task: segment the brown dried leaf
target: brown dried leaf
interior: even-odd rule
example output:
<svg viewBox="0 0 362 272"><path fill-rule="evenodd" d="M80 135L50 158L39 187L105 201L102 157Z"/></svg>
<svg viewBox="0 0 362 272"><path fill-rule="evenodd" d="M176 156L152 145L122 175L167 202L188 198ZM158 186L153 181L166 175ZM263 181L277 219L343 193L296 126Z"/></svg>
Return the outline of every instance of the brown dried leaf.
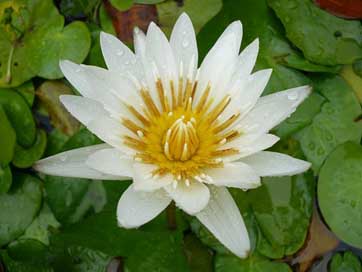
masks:
<svg viewBox="0 0 362 272"><path fill-rule="evenodd" d="M111 19L116 32L119 39L126 43L131 44L133 39L133 30L135 26L137 26L144 31L146 31L149 24L152 21L156 23L158 22L157 15L157 10L155 5L144 5L136 4L132 6L129 10L123 12L118 10L111 5L108 0L104 1L105 8Z"/></svg>
<svg viewBox="0 0 362 272"><path fill-rule="evenodd" d="M299 272L306 272L310 267L315 259L320 257L329 251L333 250L338 246L339 242L338 238L327 228L321 219L318 212L317 208L315 208L310 226L308 236L304 248L300 250L297 254L296 258L291 261L292 265L298 264Z"/></svg>
<svg viewBox="0 0 362 272"><path fill-rule="evenodd" d="M45 108L49 115L52 125L56 128L60 130L67 135L71 136L80 128L80 124L64 107L59 100L59 96L65 94L73 94L71 88L67 85L60 81L46 81L37 88L36 93L41 102L41 106Z"/></svg>

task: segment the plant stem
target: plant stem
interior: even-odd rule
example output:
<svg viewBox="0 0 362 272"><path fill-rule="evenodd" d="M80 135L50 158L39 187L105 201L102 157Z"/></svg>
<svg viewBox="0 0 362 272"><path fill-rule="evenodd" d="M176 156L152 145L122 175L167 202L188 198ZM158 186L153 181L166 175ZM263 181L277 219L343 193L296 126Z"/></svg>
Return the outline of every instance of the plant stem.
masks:
<svg viewBox="0 0 362 272"><path fill-rule="evenodd" d="M6 83L10 83L11 79L12 79L11 68L12 62L15 46L15 44L13 43L10 49L7 65L6 72L5 81Z"/></svg>
<svg viewBox="0 0 362 272"><path fill-rule="evenodd" d="M176 207L174 202L172 201L168 207L167 207L166 211L168 227L169 230L176 230L177 226L176 217Z"/></svg>

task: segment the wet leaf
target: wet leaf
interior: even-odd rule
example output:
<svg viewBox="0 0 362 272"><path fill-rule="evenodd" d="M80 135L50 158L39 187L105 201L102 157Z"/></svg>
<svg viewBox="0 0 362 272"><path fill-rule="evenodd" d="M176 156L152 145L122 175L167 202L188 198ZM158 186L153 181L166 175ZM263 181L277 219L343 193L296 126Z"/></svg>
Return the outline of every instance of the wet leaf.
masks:
<svg viewBox="0 0 362 272"><path fill-rule="evenodd" d="M188 271L187 267L186 258L182 251L182 234L179 232L149 232L138 230L127 230L117 226L115 211L105 211L91 216L81 222L70 226L60 233L52 237L53 244L58 246L62 245L66 247L73 246L80 246L89 248L93 250L98 250L110 256L121 256L126 257L125 268L126 271Z"/></svg>
<svg viewBox="0 0 362 272"><path fill-rule="evenodd" d="M268 2L282 22L286 30L286 35L298 48L302 50L305 57L309 60L313 62L326 65L347 64L351 64L355 60L362 57L362 27L359 21L346 20L338 18L319 8L309 0L269 0Z"/></svg>
<svg viewBox="0 0 362 272"><path fill-rule="evenodd" d="M0 165L0 195L4 193L7 193L11 186L12 182L12 174L10 166L6 166L2 167Z"/></svg>
<svg viewBox="0 0 362 272"><path fill-rule="evenodd" d="M354 92L358 99L361 104L362 102L362 77L356 73L352 66L350 65L345 65L341 71L340 75L344 78L344 79L350 86L354 91Z"/></svg>
<svg viewBox="0 0 362 272"><path fill-rule="evenodd" d="M33 221L29 227L25 230L25 233L18 239L30 239L37 240L44 244L45 245L49 245L49 237L52 232L53 231L60 227L60 223L57 221L49 207L47 203L45 201L38 215Z"/></svg>
<svg viewBox="0 0 362 272"><path fill-rule="evenodd" d="M233 256L217 254L215 258L215 272L231 272L229 271L238 272L267 272L265 271L272 272L290 272L292 271L287 264L283 263L273 262L265 258L257 256L250 257L247 259L242 260L242 259Z"/></svg>
<svg viewBox="0 0 362 272"><path fill-rule="evenodd" d="M17 143L25 147L30 147L35 140L36 134L36 129L34 120L29 106L22 96L19 93L12 89L0 89L0 104L3 108L9 121L10 121L11 125L15 131Z"/></svg>
<svg viewBox="0 0 362 272"><path fill-rule="evenodd" d="M254 214L262 236L259 236L257 247L258 252L270 258L281 258L288 255L294 254L304 243L307 233L312 211L313 195L313 179L310 173L305 174L292 177L280 177L264 178L262 187L249 191L248 198Z"/></svg>
<svg viewBox="0 0 362 272"><path fill-rule="evenodd" d="M38 87L36 92L42 104L48 112L53 126L68 135L72 135L78 130L80 125L78 121L69 113L61 103L58 96L65 94L74 94L69 86L60 81L47 81Z"/></svg>
<svg viewBox="0 0 362 272"><path fill-rule="evenodd" d="M157 9L159 23L163 31L168 35L170 35L173 27L177 19L182 12L186 12L190 17L196 32L197 33L202 29L205 24L219 12L222 6L222 0L185 0L181 2L169 0L158 4ZM202 12L199 11L202 10Z"/></svg>
<svg viewBox="0 0 362 272"><path fill-rule="evenodd" d="M186 254L188 262L188 265L191 271L197 272L198 271L212 272L213 270L213 256L212 252L197 239L194 235L190 234L189 234L184 237L184 247Z"/></svg>
<svg viewBox="0 0 362 272"><path fill-rule="evenodd" d="M318 189L319 205L323 216L326 222L334 233L343 241L356 247L362 247L362 232L361 228L362 220L362 216L361 212L362 206L362 198L361 194L362 186L361 180L362 172L362 147L356 143L348 142L337 147L328 157L325 163L321 169L318 185Z"/></svg>
<svg viewBox="0 0 362 272"><path fill-rule="evenodd" d="M21 235L30 224L37 214L40 208L41 204L42 193L40 187L40 180L33 176L25 174L16 174L14 177L15 186L6 194L0 195L0 245L2 246L10 242Z"/></svg>
<svg viewBox="0 0 362 272"><path fill-rule="evenodd" d="M361 272L362 270L362 266L359 258L353 254L354 253L347 251L349 252L342 253L338 253L334 255L329 265L330 270L328 271L333 272Z"/></svg>
<svg viewBox="0 0 362 272"><path fill-rule="evenodd" d="M326 99L322 96L316 93L312 93L298 108L296 112L289 118L280 124L279 126L274 129L277 135L282 138L285 138L291 135L312 123L314 116L318 114L321 110L321 108Z"/></svg>
<svg viewBox="0 0 362 272"><path fill-rule="evenodd" d="M349 141L359 142L362 134L362 124L354 121L361 113L361 108L352 90L340 76L322 76L314 79L313 88L327 99L322 106L321 112L314 117L312 124L300 131L297 135L306 158L312 163L312 168L317 174L321 166L328 155L332 151L340 144Z"/></svg>
<svg viewBox="0 0 362 272"><path fill-rule="evenodd" d="M0 104L0 136L1 134L0 141L0 166L4 166L8 164L12 160L14 153L15 146L16 140L16 135L14 130L12 127L2 106Z"/></svg>
<svg viewBox="0 0 362 272"><path fill-rule="evenodd" d="M133 4L133 0L109 0L109 1L113 7L114 7L120 11L125 11L131 8Z"/></svg>
<svg viewBox="0 0 362 272"><path fill-rule="evenodd" d="M86 26L83 22L74 22L64 27L64 18L59 13L51 0L47 0L25 1L17 0L15 1L2 1L0 7L0 18L3 18L5 10L11 10L9 19L0 24L0 31L5 34L0 37L0 63L2 63L0 70L0 86L18 86L24 82L35 76L39 76L51 79L60 78L63 76L58 65L60 59L68 59L77 62L82 62L87 55L90 47L90 37L89 32Z"/></svg>
<svg viewBox="0 0 362 272"><path fill-rule="evenodd" d="M47 140L45 131L38 129L36 139L33 145L29 148L24 148L19 145L16 145L15 148L14 157L12 161L13 165L19 168L27 168L32 166L34 162L40 159L45 151Z"/></svg>

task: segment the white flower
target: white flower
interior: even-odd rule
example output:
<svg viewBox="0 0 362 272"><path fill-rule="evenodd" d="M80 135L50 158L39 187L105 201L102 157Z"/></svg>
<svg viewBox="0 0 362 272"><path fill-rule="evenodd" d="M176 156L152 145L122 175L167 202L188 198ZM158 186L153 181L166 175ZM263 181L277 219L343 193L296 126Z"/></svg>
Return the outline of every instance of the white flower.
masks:
<svg viewBox="0 0 362 272"><path fill-rule="evenodd" d="M311 91L308 86L298 87L259 98L271 75L271 69L251 73L258 54L258 39L239 53L242 36L242 26L240 21L233 22L224 32L209 52L197 70L198 54L194 29L188 15L182 14L176 23L169 41L155 24L151 22L146 35L137 28L134 33L135 54L125 45L115 37L105 33L101 33L101 46L108 70L92 66L80 65L64 60L60 65L65 76L84 97L65 95L60 98L69 112L106 143L65 152L36 162L34 169L47 174L63 176L119 180L133 178L133 183L123 194L118 204L117 215L119 224L126 228L138 227L153 219L174 200L178 207L190 215L194 215L232 252L240 257L246 257L250 248L249 237L242 218L236 205L226 187L235 187L245 190L259 187L261 176L294 175L305 171L310 167L309 163L278 153L263 151L277 142L279 138L267 132L289 116Z"/></svg>

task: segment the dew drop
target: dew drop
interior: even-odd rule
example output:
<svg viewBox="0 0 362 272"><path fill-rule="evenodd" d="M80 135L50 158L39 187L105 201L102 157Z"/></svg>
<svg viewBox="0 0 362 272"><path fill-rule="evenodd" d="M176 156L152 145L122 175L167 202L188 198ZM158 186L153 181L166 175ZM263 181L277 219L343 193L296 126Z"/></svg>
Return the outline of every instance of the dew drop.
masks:
<svg viewBox="0 0 362 272"><path fill-rule="evenodd" d="M308 144L309 149L314 150L315 148L315 144L312 142Z"/></svg>
<svg viewBox="0 0 362 272"><path fill-rule="evenodd" d="M129 59L128 61L127 59L124 63L126 64L124 65L129 65L130 63Z"/></svg>
<svg viewBox="0 0 362 272"><path fill-rule="evenodd" d="M181 32L183 33L181 34L186 35L187 33L187 31L185 30Z"/></svg>
<svg viewBox="0 0 362 272"><path fill-rule="evenodd" d="M189 43L189 41L187 40L183 40L182 45L184 48L188 47Z"/></svg>
<svg viewBox="0 0 362 272"><path fill-rule="evenodd" d="M62 155L60 158L60 159L62 162L66 161L67 157L66 155Z"/></svg>
<svg viewBox="0 0 362 272"><path fill-rule="evenodd" d="M74 71L77 73L81 72L81 68L78 68Z"/></svg>
<svg viewBox="0 0 362 272"><path fill-rule="evenodd" d="M116 53L118 56L121 56L125 53L121 50Z"/></svg>
<svg viewBox="0 0 362 272"><path fill-rule="evenodd" d="M318 148L317 153L319 155L323 155L325 153L323 149L322 148Z"/></svg>
<svg viewBox="0 0 362 272"><path fill-rule="evenodd" d="M293 101L298 99L298 93L294 92L296 93L291 93L287 95L288 99Z"/></svg>

